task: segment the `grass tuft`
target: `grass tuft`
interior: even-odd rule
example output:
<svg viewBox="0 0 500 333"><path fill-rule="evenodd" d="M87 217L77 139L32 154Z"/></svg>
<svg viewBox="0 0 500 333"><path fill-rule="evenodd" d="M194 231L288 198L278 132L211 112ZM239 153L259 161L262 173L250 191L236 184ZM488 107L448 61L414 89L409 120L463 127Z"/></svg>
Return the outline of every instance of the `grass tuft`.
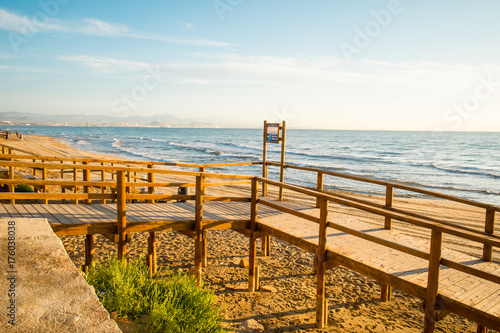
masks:
<svg viewBox="0 0 500 333"><path fill-rule="evenodd" d="M90 267L86 278L88 283L93 286L99 299L108 312L116 312L118 317L123 318L137 322L142 315L148 315L145 332L230 332L231 330L224 327L224 314L220 306L215 303L216 299L214 294L197 286L195 279L178 273L165 278L150 278L149 269L140 258L125 265L123 261L112 258L99 265Z"/></svg>
<svg viewBox="0 0 500 333"><path fill-rule="evenodd" d="M23 192L32 193L34 192L34 188L30 185L24 184L19 184L15 186L14 191L17 192Z"/></svg>

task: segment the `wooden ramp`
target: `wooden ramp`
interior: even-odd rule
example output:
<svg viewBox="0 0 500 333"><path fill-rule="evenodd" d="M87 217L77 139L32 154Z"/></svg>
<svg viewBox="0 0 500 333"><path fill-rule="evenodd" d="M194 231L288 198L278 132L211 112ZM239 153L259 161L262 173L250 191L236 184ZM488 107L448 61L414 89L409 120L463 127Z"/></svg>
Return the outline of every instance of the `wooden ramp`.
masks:
<svg viewBox="0 0 500 333"><path fill-rule="evenodd" d="M0 217L13 218L46 218L57 235L108 234L117 234L117 203L105 204L8 204L0 205ZM141 232L183 230L194 230L195 204L192 202L163 203L152 204L144 203L127 204L127 232ZM204 204L203 229L247 229L249 222L250 203L242 202L209 202ZM260 213L263 216L277 215L282 213L271 208L264 207Z"/></svg>
<svg viewBox="0 0 500 333"><path fill-rule="evenodd" d="M326 248L330 268L340 265L421 299L425 299L428 280L429 261L395 250L332 228L327 228L327 237ZM500 329L500 284L488 281L441 265L439 275L439 305L446 308L446 312L441 314L443 317L450 311L479 323L488 323L488 327ZM316 253L318 249L318 224L305 219L287 214L259 218L258 229L309 252ZM328 221L367 234L422 251L428 252L430 245L428 241L413 238L396 231L376 227L372 224L360 222L355 219L330 213ZM443 248L441 257L473 268L500 276L500 264L493 262L486 262L476 257ZM311 208L299 203L274 201L273 204L314 216L319 216L319 208Z"/></svg>
<svg viewBox="0 0 500 333"><path fill-rule="evenodd" d="M93 257L93 234L102 234L117 244L119 259L126 257L126 248L132 232L149 232L147 261L152 275L156 268L156 245L155 232L177 230L195 240L195 253L193 273L201 285L202 267L206 266L206 231L212 229L234 229L249 237L249 292L258 288L259 270L256 264L256 239L262 238L265 256L269 251L269 237L273 236L316 255L315 271L317 275L316 326L321 329L326 325L327 307L325 296L325 272L329 269L341 265L382 283L382 298L389 301L391 286L424 300L424 332L433 332L437 321L452 312L478 323L478 332L486 332L486 327L500 330L500 265L493 261L493 248L500 249L500 237L495 234L495 214L500 211L500 207L472 201L393 183L361 178L313 168L295 167L300 170L317 172L317 188L313 189L260 177L206 173L205 168L217 165L181 165L199 168L197 172L159 168L170 164L149 162L130 167L126 161L109 161L44 157L36 156L38 160L47 160L51 163L13 161L14 158L32 160L34 156L1 155L7 160L0 160L9 177L1 181L8 192L0 193L0 199L10 204L0 205L0 217L47 218L57 235L85 235L85 268L91 264ZM484 231L399 208L393 205L393 189L410 191L479 208L484 211ZM323 175L335 176L386 186L385 204L372 202L344 194L323 191ZM484 249L482 259L447 249L443 244L443 235L461 239L466 245L473 241ZM430 237L423 239L392 230L392 220L398 221ZM351 216L356 210L365 211L385 220L379 224L359 221ZM16 168L30 170L34 173L41 169L41 179L16 179ZM266 195L268 186L278 190L280 199L286 190L286 196L299 199L280 201ZM28 185L41 189L41 193L18 193L13 190L17 185ZM336 215L332 205L344 207L347 215ZM86 204L59 204L63 200L80 201ZM180 194L179 188L192 188L194 193ZM251 184L232 194L230 189ZM64 177L69 169L73 175L72 180ZM50 171L61 179L56 180L48 177ZM263 196L259 198L259 186L262 186ZM249 162L237 165L253 165ZM72 193L64 193L68 187Z"/></svg>
<svg viewBox="0 0 500 333"><path fill-rule="evenodd" d="M425 299L428 280L429 261L396 250L332 228L327 228L326 245L328 269L340 265L421 299ZM442 316L451 311L476 322L495 328L500 328L500 285L441 265L440 271L438 300L446 311ZM60 235L93 234L97 233L110 234L116 233L117 204L81 204L11 204L0 205L0 217L20 217L47 218L55 232ZM127 232L162 231L178 230L183 231L194 230L195 205L191 202L153 204L139 203L127 204ZM319 224L305 219L287 214L273 208L260 205L256 227L261 234L275 237L312 253L318 253ZM250 203L240 202L209 202L204 205L203 229L230 229L242 230L249 229ZM425 252L429 252L430 242L410 237L397 231L377 227L371 224L335 214L331 210L328 221L340 227L344 226L361 232ZM500 264L493 262L485 262L478 258L444 248L441 257L493 274L500 275ZM272 204L312 216L319 216L319 209L301 202L271 200Z"/></svg>

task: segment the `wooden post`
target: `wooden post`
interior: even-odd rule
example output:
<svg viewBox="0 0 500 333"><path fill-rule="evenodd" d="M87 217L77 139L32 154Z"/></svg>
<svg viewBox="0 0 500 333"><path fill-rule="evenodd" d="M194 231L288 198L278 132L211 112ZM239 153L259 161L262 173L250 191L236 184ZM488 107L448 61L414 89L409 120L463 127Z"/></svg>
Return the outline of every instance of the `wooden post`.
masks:
<svg viewBox="0 0 500 333"><path fill-rule="evenodd" d="M322 171L318 171L317 176L317 189L320 191L324 190L323 189L323 185L324 175ZM316 207L319 208L320 206L319 202L320 200L318 197L316 200Z"/></svg>
<svg viewBox="0 0 500 333"><path fill-rule="evenodd" d="M428 274L427 290L425 304L424 333L429 333L434 332L436 319L435 316L436 303L439 286L439 278L441 257L442 241L442 231L432 230L431 237L430 252L430 256Z"/></svg>
<svg viewBox="0 0 500 333"><path fill-rule="evenodd" d="M488 333L489 329L488 331L488 328L478 324L477 327L477 328L476 332L479 333Z"/></svg>
<svg viewBox="0 0 500 333"><path fill-rule="evenodd" d="M383 284L381 286L381 301L383 302L387 302L391 300L392 296L392 290L391 286ZM386 189L385 207L389 207L388 208L392 207L393 201L393 187L387 184ZM392 229L392 218L386 216L385 219L384 228L390 230Z"/></svg>
<svg viewBox="0 0 500 333"><path fill-rule="evenodd" d="M285 151L286 131L286 121L282 121L281 132L281 145L282 143L281 150L281 156L280 175L280 182L284 182L285 161ZM284 191L283 187L280 187L279 192L279 200L282 201L283 199L283 191Z"/></svg>
<svg viewBox="0 0 500 333"><path fill-rule="evenodd" d="M42 169L42 180L47 180L47 170L44 166ZM47 185L42 185L42 189L43 193L46 193L47 191ZM48 199L43 199L43 204L48 204Z"/></svg>
<svg viewBox="0 0 500 333"><path fill-rule="evenodd" d="M105 182L106 178L105 177L105 169L101 170L101 181L104 182ZM106 190L106 186L101 186L101 193L104 194L105 194ZM102 204L106 204L106 199L102 199ZM101 166L103 166L106 164L103 162L101 162Z"/></svg>
<svg viewBox="0 0 500 333"><path fill-rule="evenodd" d="M94 246L93 235L91 234L87 234L85 240L85 262L84 271L87 272L94 259Z"/></svg>
<svg viewBox="0 0 500 333"><path fill-rule="evenodd" d="M253 178L251 184L251 200L250 223L250 228L252 232L250 236L249 251L249 261L248 290L253 293L256 289L256 238L254 233L256 230L257 217L258 209L258 183L256 178Z"/></svg>
<svg viewBox="0 0 500 333"><path fill-rule="evenodd" d="M250 236L249 251L249 265L248 286L248 291L253 293L256 289L256 279L255 281L256 275L256 238L254 233L252 232Z"/></svg>
<svg viewBox="0 0 500 333"><path fill-rule="evenodd" d="M323 323L324 327L327 327L328 325L328 299L325 298L324 303L324 312L323 317L324 321Z"/></svg>
<svg viewBox="0 0 500 333"><path fill-rule="evenodd" d="M267 121L264 121L264 126L263 147L263 156L262 177L267 179L268 177L267 153ZM267 183L263 182L262 187L262 196L267 196L268 192L268 190Z"/></svg>
<svg viewBox="0 0 500 333"><path fill-rule="evenodd" d="M389 185L387 185L386 190L386 200L385 207L391 208L393 203L393 187ZM385 216L385 221L384 228L390 230L392 229L392 219L393 218Z"/></svg>
<svg viewBox="0 0 500 333"><path fill-rule="evenodd" d="M75 166L73 170L73 180L76 181L78 180L78 172L76 166L76 161L73 162L73 163ZM78 191L78 186L74 186L74 193L77 193ZM78 199L75 199L74 202L74 204L78 204Z"/></svg>
<svg viewBox="0 0 500 333"><path fill-rule="evenodd" d="M391 300L392 296L392 290L391 286L383 284L381 286L381 301L383 302L387 302Z"/></svg>
<svg viewBox="0 0 500 333"><path fill-rule="evenodd" d="M325 304L325 270L324 263L326 260L326 246L327 234L328 212L328 202L325 198L320 198L320 212L319 235L317 253L318 260L316 269L317 275L316 309L316 327L320 329L325 328Z"/></svg>
<svg viewBox="0 0 500 333"><path fill-rule="evenodd" d="M147 176L147 181L150 183L154 183L155 179L155 175L153 172L149 172ZM154 194L155 192L155 187L153 186L149 186L148 189L148 193L150 194ZM148 164L148 168L151 169L153 169L154 165L152 164ZM155 201L153 198L152 200L148 200L149 203L155 203Z"/></svg>
<svg viewBox="0 0 500 333"><path fill-rule="evenodd" d="M126 182L129 183L131 182L131 175L130 171L127 171L126 176ZM131 193L131 188L130 186L126 186L126 193ZM130 202L128 199L127 202Z"/></svg>
<svg viewBox="0 0 500 333"><path fill-rule="evenodd" d="M255 266L255 282L254 287L255 285L255 290L260 290L260 268L259 266Z"/></svg>
<svg viewBox="0 0 500 333"><path fill-rule="evenodd" d="M150 276L152 276L157 272L156 251L156 236L154 230L153 232L149 232L148 243L148 258L147 263L149 267Z"/></svg>
<svg viewBox="0 0 500 333"><path fill-rule="evenodd" d="M111 171L111 179L114 180L115 180L115 172ZM111 166L114 166L114 163L111 163Z"/></svg>
<svg viewBox="0 0 500 333"><path fill-rule="evenodd" d="M90 175L90 170L88 169L84 169L83 172L83 181L90 181L91 176ZM89 186L84 186L84 193L89 194L91 191ZM89 199L85 199L84 202L86 204L90 204L91 202L91 200ZM83 165L88 165L89 163L87 162L83 162Z"/></svg>
<svg viewBox="0 0 500 333"><path fill-rule="evenodd" d="M207 231L203 231L202 234L201 254L202 258L202 267L205 268L208 266L207 255Z"/></svg>
<svg viewBox="0 0 500 333"><path fill-rule="evenodd" d="M264 257L268 257L269 255L269 251L270 245L269 247L270 236L265 236L261 238L261 248L262 246L261 255Z"/></svg>
<svg viewBox="0 0 500 333"><path fill-rule="evenodd" d="M125 186L126 188L125 171L117 171L117 220L118 242L118 259L122 259L126 258L126 193Z"/></svg>
<svg viewBox="0 0 500 333"><path fill-rule="evenodd" d="M196 191L195 214L195 229L196 233L195 242L195 262L194 273L197 279L198 286L201 286L202 282L202 276L203 236L202 226L203 214L203 207L205 187L204 185L205 181L205 177L200 174L200 175L196 177Z"/></svg>
<svg viewBox="0 0 500 333"><path fill-rule="evenodd" d="M32 172L35 177L37 175L37 171L35 167L33 167L33 171ZM31 160L34 162L32 163L36 163L36 159Z"/></svg>
<svg viewBox="0 0 500 333"><path fill-rule="evenodd" d="M208 265L207 258L207 233L206 231L202 231L201 244L200 243L201 267L205 269ZM202 166L198 168L200 173L204 173L205 172L205 168L206 167ZM205 179L203 176L203 196L206 194L205 191L206 190L204 186L205 184Z"/></svg>
<svg viewBox="0 0 500 333"><path fill-rule="evenodd" d="M13 166L9 166L8 168L9 172L9 179L12 180L15 178L15 169ZM15 192L15 188L14 184L9 184L8 187L9 187L9 191L10 193L14 193ZM15 204L15 199L10 199L10 204ZM11 194L12 196L15 194ZM10 159L8 160L13 160L11 159Z"/></svg>
<svg viewBox="0 0 500 333"><path fill-rule="evenodd" d="M61 168L60 173L61 178L64 178L64 169L62 169ZM61 160L61 164L64 164L64 161Z"/></svg>
<svg viewBox="0 0 500 333"><path fill-rule="evenodd" d="M485 227L485 232L488 234L492 235L494 234L495 224L495 210L494 210L490 208L486 210ZM484 244L483 249L483 260L489 262L491 262L493 257L493 249L492 245Z"/></svg>

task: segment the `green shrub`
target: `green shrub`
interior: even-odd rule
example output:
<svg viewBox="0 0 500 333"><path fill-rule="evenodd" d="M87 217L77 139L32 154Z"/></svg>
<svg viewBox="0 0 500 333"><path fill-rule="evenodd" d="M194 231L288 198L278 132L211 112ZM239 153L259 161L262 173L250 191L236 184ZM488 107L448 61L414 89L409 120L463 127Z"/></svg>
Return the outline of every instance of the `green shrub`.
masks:
<svg viewBox="0 0 500 333"><path fill-rule="evenodd" d="M34 192L34 188L30 185L20 184L18 185L16 185L14 189L15 192L27 192L32 193Z"/></svg>
<svg viewBox="0 0 500 333"><path fill-rule="evenodd" d="M179 274L175 274L167 278L159 279L150 277L148 267L139 259L124 265L122 261L111 259L102 265L90 267L87 277L88 283L94 287L97 295L105 308L110 312L116 311L118 316L136 321L143 314L149 315L147 326L147 332L228 332L228 329L223 328L224 314L219 305L215 305L215 296L210 292L199 288L193 278Z"/></svg>

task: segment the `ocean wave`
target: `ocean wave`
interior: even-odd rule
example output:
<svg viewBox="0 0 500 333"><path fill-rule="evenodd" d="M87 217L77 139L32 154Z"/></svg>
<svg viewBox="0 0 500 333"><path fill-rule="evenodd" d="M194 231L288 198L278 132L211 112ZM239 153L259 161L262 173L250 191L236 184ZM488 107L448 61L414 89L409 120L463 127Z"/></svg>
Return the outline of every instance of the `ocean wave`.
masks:
<svg viewBox="0 0 500 333"><path fill-rule="evenodd" d="M442 190L450 192L459 193L473 193L477 194L496 195L500 195L500 191L486 190L470 188L466 188L457 186L446 185L442 184L442 185L437 184L433 185L420 183L418 182L398 180L394 180L386 179L386 181L393 182L403 185L424 189L433 190Z"/></svg>
<svg viewBox="0 0 500 333"><path fill-rule="evenodd" d="M123 141L117 138L113 138L113 140L112 147L121 152L130 155L149 159L154 160L162 160L156 152L152 152L151 150L142 150L135 147L127 147L123 145Z"/></svg>
<svg viewBox="0 0 500 333"><path fill-rule="evenodd" d="M495 178L500 178L500 172L491 171L474 167L453 167L443 166L436 163L431 165L435 168L446 172L462 174L468 174L477 175Z"/></svg>
<svg viewBox="0 0 500 333"><path fill-rule="evenodd" d="M255 159L258 155L241 154L241 152L237 150L233 151L229 151L218 149L221 147L217 147L217 144L190 143L180 143L173 141L168 142L169 145L183 149L191 150L212 155L219 155L232 157L242 159Z"/></svg>
<svg viewBox="0 0 500 333"><path fill-rule="evenodd" d="M75 139L74 141L76 145L86 145L90 144L90 142L84 139Z"/></svg>
<svg viewBox="0 0 500 333"><path fill-rule="evenodd" d="M221 145L238 148L242 148L250 150L262 152L263 148L244 144L240 144L234 143L225 142L220 144L223 144Z"/></svg>

